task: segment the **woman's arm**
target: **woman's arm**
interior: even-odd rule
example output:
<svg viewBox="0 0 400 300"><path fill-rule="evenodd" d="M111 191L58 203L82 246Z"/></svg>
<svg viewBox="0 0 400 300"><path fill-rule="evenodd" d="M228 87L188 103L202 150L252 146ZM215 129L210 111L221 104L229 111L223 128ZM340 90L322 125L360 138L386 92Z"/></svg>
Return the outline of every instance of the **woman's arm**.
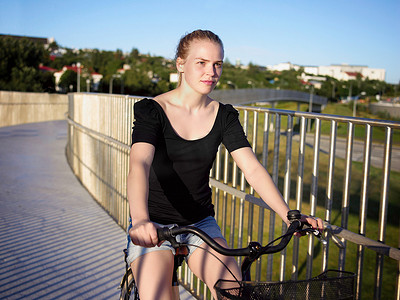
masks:
<svg viewBox="0 0 400 300"><path fill-rule="evenodd" d="M139 245L146 247L153 247L158 243L155 225L150 221L148 209L148 197L149 181L148 183L150 169L154 156L155 147L148 143L136 143L132 145L130 153L129 172L127 179L127 193L132 221L132 228L128 231L133 243Z"/></svg>
<svg viewBox="0 0 400 300"><path fill-rule="evenodd" d="M261 164L250 147L244 147L236 150L231 153L232 156L235 161L244 174L247 181L255 190L260 196L265 203L269 206L287 223L287 212L290 210L266 169Z"/></svg>
<svg viewBox="0 0 400 300"><path fill-rule="evenodd" d="M288 223L287 216L287 212L290 210L268 172L259 161L250 147L244 147L236 150L231 153L232 156L235 161L244 174L247 181L255 190L266 204L270 207L281 217L284 222ZM313 227L316 228L323 229L322 220L306 216L302 217Z"/></svg>

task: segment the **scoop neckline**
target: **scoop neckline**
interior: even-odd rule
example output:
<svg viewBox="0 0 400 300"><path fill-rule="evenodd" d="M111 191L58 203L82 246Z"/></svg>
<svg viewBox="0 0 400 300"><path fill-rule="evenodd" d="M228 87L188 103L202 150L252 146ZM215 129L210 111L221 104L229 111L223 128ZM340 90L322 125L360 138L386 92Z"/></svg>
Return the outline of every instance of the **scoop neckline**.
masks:
<svg viewBox="0 0 400 300"><path fill-rule="evenodd" d="M221 111L221 108L222 106L220 102L218 102L218 110L211 129L206 135L200 138L191 140L190 139L186 139L179 135L174 128L171 123L168 117L163 108L157 101L153 99L152 100L148 99L151 101L153 101L156 105L162 112L162 113L167 121L168 124L172 130L175 136L176 136L180 139L187 142L195 142L200 141L208 137L214 130L216 126L217 122L217 120Z"/></svg>

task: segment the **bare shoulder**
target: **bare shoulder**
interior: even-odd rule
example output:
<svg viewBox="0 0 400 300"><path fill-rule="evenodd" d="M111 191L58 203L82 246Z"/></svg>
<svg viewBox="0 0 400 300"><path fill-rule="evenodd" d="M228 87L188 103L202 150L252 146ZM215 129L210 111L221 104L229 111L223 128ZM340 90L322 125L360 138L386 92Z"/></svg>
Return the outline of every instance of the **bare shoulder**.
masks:
<svg viewBox="0 0 400 300"><path fill-rule="evenodd" d="M218 110L220 106L222 103L218 102L220 101L212 100L212 103L215 109Z"/></svg>
<svg viewBox="0 0 400 300"><path fill-rule="evenodd" d="M168 92L161 94L153 98L153 100L157 102L159 104L165 109L167 105L171 100L173 96L173 91L168 91Z"/></svg>

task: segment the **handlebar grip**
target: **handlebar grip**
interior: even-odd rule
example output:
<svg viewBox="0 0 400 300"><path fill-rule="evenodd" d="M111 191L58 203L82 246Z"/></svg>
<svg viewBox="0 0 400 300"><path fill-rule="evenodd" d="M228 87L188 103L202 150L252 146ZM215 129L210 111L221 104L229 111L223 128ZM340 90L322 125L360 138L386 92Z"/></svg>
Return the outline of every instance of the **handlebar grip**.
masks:
<svg viewBox="0 0 400 300"><path fill-rule="evenodd" d="M172 234L170 228L166 227L160 227L162 228L157 228L157 234L158 240L159 242L169 240L172 236Z"/></svg>
<svg viewBox="0 0 400 300"><path fill-rule="evenodd" d="M172 247L177 248L180 246L175 237L176 237L176 234L179 234L179 228L177 227L173 227L171 228L167 227L157 228L157 234L158 240L159 242L166 241L170 242Z"/></svg>

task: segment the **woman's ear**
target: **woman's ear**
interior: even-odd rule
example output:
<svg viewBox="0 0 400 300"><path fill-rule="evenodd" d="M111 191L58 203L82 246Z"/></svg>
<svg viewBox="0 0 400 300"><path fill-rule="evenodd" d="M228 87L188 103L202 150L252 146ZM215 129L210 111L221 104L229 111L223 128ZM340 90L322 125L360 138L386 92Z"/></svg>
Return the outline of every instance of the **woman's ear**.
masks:
<svg viewBox="0 0 400 300"><path fill-rule="evenodd" d="M178 72L183 73L184 60L182 58L178 57L176 61L176 67L178 71Z"/></svg>

